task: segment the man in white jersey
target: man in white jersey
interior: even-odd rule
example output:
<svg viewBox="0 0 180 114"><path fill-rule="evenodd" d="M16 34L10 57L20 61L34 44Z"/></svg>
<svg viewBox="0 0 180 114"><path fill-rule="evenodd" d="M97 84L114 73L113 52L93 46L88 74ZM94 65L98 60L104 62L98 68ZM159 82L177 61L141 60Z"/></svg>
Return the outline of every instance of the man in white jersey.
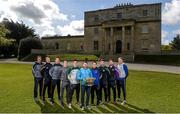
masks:
<svg viewBox="0 0 180 114"><path fill-rule="evenodd" d="M120 56L118 59L118 63L117 67L119 72L119 77L116 79L117 83L118 98L120 99L121 89L122 87L123 94L123 98L124 96L123 102L120 104L124 105L126 102L126 80L128 76L128 68L126 64L124 63L122 58Z"/></svg>

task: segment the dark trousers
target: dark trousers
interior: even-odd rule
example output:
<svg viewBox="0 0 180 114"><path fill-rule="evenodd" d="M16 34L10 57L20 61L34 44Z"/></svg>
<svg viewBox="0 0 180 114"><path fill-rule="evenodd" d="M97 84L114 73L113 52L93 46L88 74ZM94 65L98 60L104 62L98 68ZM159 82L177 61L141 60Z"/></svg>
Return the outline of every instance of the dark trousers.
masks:
<svg viewBox="0 0 180 114"><path fill-rule="evenodd" d="M108 89L107 85L101 84L100 85L100 91L99 89L100 94L99 92L100 97L100 101L102 101L102 90L103 88L104 92L105 97L104 97L106 102L107 102L108 90Z"/></svg>
<svg viewBox="0 0 180 114"><path fill-rule="evenodd" d="M126 100L126 79L120 79L122 80L117 80L117 87L118 93L118 97L119 99L121 94L121 90L122 88L124 100Z"/></svg>
<svg viewBox="0 0 180 114"><path fill-rule="evenodd" d="M43 82L43 78L36 78L35 76L34 81L34 98L37 98L38 96L38 85L39 87L39 96L42 97L42 90Z"/></svg>
<svg viewBox="0 0 180 114"><path fill-rule="evenodd" d="M116 99L116 86L115 81L113 82L109 82L108 85L108 100L111 101L111 88L113 92L113 99L115 103Z"/></svg>
<svg viewBox="0 0 180 114"><path fill-rule="evenodd" d="M84 102L85 92L86 94L86 106L89 106L89 102L91 90L91 87L90 86L86 86L82 85L81 88L81 106L84 106Z"/></svg>
<svg viewBox="0 0 180 114"><path fill-rule="evenodd" d="M66 90L66 96L67 104L71 103L70 102L70 84L66 82L62 82L61 89L61 103L64 103L63 98L65 88Z"/></svg>
<svg viewBox="0 0 180 114"><path fill-rule="evenodd" d="M47 92L48 94L48 98L51 98L52 88L51 83L51 79L46 79L44 80L43 93L43 100L45 100L45 93L47 88L48 88Z"/></svg>
<svg viewBox="0 0 180 114"><path fill-rule="evenodd" d="M54 102L54 95L55 87L57 86L58 99L60 100L60 79L52 79L52 95L51 99L52 97L52 102Z"/></svg>
<svg viewBox="0 0 180 114"><path fill-rule="evenodd" d="M74 94L74 90L76 90L76 98L77 102L79 102L79 98L80 90L80 83L76 84L70 84L70 92L71 90L70 95L70 102L72 102L73 94Z"/></svg>
<svg viewBox="0 0 180 114"><path fill-rule="evenodd" d="M99 89L101 88L95 85L94 84L91 88L91 103L94 104L94 92L96 92L97 100L97 105L99 105L99 99L100 101L99 94Z"/></svg>

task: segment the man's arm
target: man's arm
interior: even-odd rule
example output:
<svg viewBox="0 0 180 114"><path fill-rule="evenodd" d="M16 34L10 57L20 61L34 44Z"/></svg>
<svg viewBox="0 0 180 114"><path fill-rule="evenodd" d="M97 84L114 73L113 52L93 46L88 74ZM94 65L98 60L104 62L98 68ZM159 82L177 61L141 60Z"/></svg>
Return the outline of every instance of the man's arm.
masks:
<svg viewBox="0 0 180 114"><path fill-rule="evenodd" d="M34 69L36 65L35 63L32 68L32 73L35 78L35 69Z"/></svg>
<svg viewBox="0 0 180 114"><path fill-rule="evenodd" d="M119 75L119 71L117 67L115 67L115 79L118 79Z"/></svg>
<svg viewBox="0 0 180 114"><path fill-rule="evenodd" d="M49 71L49 74L52 78L52 74L54 69L54 68L53 65Z"/></svg>
<svg viewBox="0 0 180 114"><path fill-rule="evenodd" d="M129 73L128 68L126 64L123 65L123 67L126 75L126 79L128 77Z"/></svg>
<svg viewBox="0 0 180 114"><path fill-rule="evenodd" d="M76 76L77 80L82 80L81 73L80 69L77 73L77 78Z"/></svg>

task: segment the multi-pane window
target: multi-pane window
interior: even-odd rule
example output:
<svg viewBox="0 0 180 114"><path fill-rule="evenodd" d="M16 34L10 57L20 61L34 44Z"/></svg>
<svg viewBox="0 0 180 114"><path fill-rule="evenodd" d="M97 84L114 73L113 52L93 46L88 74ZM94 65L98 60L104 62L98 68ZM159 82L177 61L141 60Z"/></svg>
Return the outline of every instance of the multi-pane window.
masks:
<svg viewBox="0 0 180 114"><path fill-rule="evenodd" d="M80 45L80 49L83 50L84 49L83 44L81 41Z"/></svg>
<svg viewBox="0 0 180 114"><path fill-rule="evenodd" d="M148 33L149 32L148 27L147 25L142 25L142 29L141 33Z"/></svg>
<svg viewBox="0 0 180 114"><path fill-rule="evenodd" d="M130 50L130 43L127 43L127 50Z"/></svg>
<svg viewBox="0 0 180 114"><path fill-rule="evenodd" d="M126 34L131 34L131 26L126 27L126 31L125 29Z"/></svg>
<svg viewBox="0 0 180 114"><path fill-rule="evenodd" d="M98 34L99 32L98 28L94 28L94 34Z"/></svg>
<svg viewBox="0 0 180 114"><path fill-rule="evenodd" d="M94 50L98 50L99 48L99 42L98 41L94 41Z"/></svg>
<svg viewBox="0 0 180 114"><path fill-rule="evenodd" d="M54 48L59 49L59 43L55 43L55 44L56 47Z"/></svg>
<svg viewBox="0 0 180 114"><path fill-rule="evenodd" d="M141 49L144 50L148 50L148 40L146 39L142 39L141 42Z"/></svg>
<svg viewBox="0 0 180 114"><path fill-rule="evenodd" d="M94 16L94 20L95 22L99 21L99 16L97 15Z"/></svg>
<svg viewBox="0 0 180 114"><path fill-rule="evenodd" d="M70 44L68 41L67 46L67 50L70 50L71 49Z"/></svg>
<svg viewBox="0 0 180 114"><path fill-rule="evenodd" d="M122 18L122 13L117 13L117 18L120 19Z"/></svg>
<svg viewBox="0 0 180 114"><path fill-rule="evenodd" d="M143 16L148 16L148 10L143 10Z"/></svg>
<svg viewBox="0 0 180 114"><path fill-rule="evenodd" d="M110 42L108 46L110 52L111 49L111 45Z"/></svg>

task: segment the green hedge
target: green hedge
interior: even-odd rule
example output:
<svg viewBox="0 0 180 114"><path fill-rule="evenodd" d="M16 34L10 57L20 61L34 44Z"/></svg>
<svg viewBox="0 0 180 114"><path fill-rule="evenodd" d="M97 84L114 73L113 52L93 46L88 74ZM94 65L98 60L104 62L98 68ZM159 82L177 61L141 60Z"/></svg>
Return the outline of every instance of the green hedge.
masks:
<svg viewBox="0 0 180 114"><path fill-rule="evenodd" d="M66 60L71 61L75 59L81 61L83 61L87 58L88 61L97 61L98 59L98 57L94 55L90 55L80 54L60 54L62 55L59 54L57 55L47 55L48 56L51 58L51 61L54 61L56 57L60 57L60 60ZM45 55L43 54L31 54L22 59L22 61L35 61L37 56L39 55L42 56L43 61L44 60L46 55Z"/></svg>
<svg viewBox="0 0 180 114"><path fill-rule="evenodd" d="M135 62L142 63L148 63L157 64L172 65L176 65L180 66L180 55L135 55Z"/></svg>
<svg viewBox="0 0 180 114"><path fill-rule="evenodd" d="M94 55L90 55L80 54L59 54L57 55L47 55L52 59L50 60L54 61L56 57L60 57L60 60L67 60L71 61L75 59L80 61L84 61L86 59L89 61L97 61L98 59L98 57Z"/></svg>
<svg viewBox="0 0 180 114"><path fill-rule="evenodd" d="M37 56L42 56L43 62L45 60L45 56L47 55L44 54L29 54L29 55L25 57L22 59L20 60L22 61L31 62L36 61Z"/></svg>

